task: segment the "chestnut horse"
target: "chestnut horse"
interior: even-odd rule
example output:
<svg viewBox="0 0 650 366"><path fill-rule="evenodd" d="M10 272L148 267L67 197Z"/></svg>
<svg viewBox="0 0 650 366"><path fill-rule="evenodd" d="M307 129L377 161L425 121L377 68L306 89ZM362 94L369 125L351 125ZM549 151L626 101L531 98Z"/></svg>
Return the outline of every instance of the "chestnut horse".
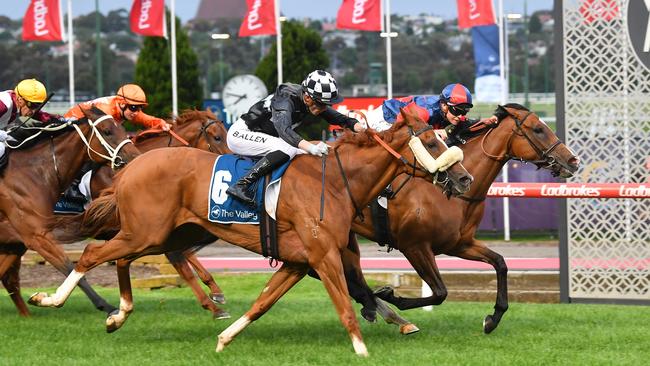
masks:
<svg viewBox="0 0 650 366"><path fill-rule="evenodd" d="M8 164L0 174L0 220L7 223L0 232L0 253L6 254L0 257L0 276L5 287L21 315L26 316L28 312L20 293L18 274L21 256L28 249L34 250L64 275L68 275L73 268L72 262L68 259L48 228L53 218L52 209L60 194L70 183L85 161L91 160L100 163L109 163L114 167L122 166L140 153L130 142L123 127L97 108L86 113L86 118L55 127L43 127L42 135L29 142L31 147L8 151ZM115 309L96 293L85 280L78 284L98 309L109 313Z"/></svg>
<svg viewBox="0 0 650 366"><path fill-rule="evenodd" d="M225 141L227 133L222 123L210 112L191 110L185 110L173 123L173 134L159 130L148 130L134 139L135 146L141 151L147 151L156 148L171 146L182 146L186 144L193 147L221 154L230 152ZM206 269L200 265L193 251L188 251L184 253L167 253L169 261L186 281L197 296L202 307L211 311L215 318L229 317L227 313L215 306L214 302L224 302L223 293ZM12 288L10 292L13 298L20 298L19 273L21 256L25 249L19 238L7 220L0 222L0 278L13 284L6 289ZM100 191L112 184L113 171L108 166L102 165L93 173L91 181L91 191L93 198L97 198ZM64 243L78 241L86 238L70 233L65 233L71 229L57 225L54 233L57 241ZM210 298L206 296L188 265L188 261L194 266L200 278L211 289ZM29 312L21 299L19 302L14 301L21 316L28 316Z"/></svg>
<svg viewBox="0 0 650 366"><path fill-rule="evenodd" d="M260 317L312 268L318 273L332 300L342 323L350 335L355 352L360 355L368 355L349 299L340 254L347 245L352 222L358 210L374 198L398 175L404 172L424 177L435 170L448 168L448 173L464 193L473 179L458 162L459 154L453 154L425 122L404 112L404 121L397 123L389 130L378 134L371 130L356 134L349 132L335 144L330 155L326 157L326 173L321 170L321 159L306 155L297 156L284 174L277 211L280 269L273 275L260 296L248 312L219 335L217 351L221 351L249 324ZM111 194L104 195L90 205L84 221L90 232L101 230L112 221L119 220L120 233L103 244L88 244L75 269L54 294L35 293L29 303L40 306L60 307L87 271L106 261L117 260L118 278L120 282L120 312L107 317L107 331L118 329L133 310L129 273L129 263L139 256L181 249L168 246L166 240L175 228L183 226L189 231L194 226L199 226L228 242L260 254L262 250L257 225L223 224L209 222L206 203L215 155L194 149L171 148L154 150L142 155L117 176ZM324 195L324 221L319 221L320 195ZM408 161L417 161L429 169L415 168ZM156 184L157 190L144 189L147 184ZM322 193L320 187L323 172L325 176Z"/></svg>
<svg viewBox="0 0 650 366"><path fill-rule="evenodd" d="M497 275L497 296L493 314L486 316L483 324L484 332L489 333L495 329L508 308L507 285L507 267L503 257L475 238L475 234L483 217L487 192L504 165L510 159L528 162L549 170L556 176L569 177L579 169L579 159L553 132L537 115L517 103L498 107L495 114L500 120L497 126L477 125L460 132L459 141L464 154L463 164L474 176L475 182L467 193L450 200L439 190L419 179L412 180L393 198L388 201L390 231L395 243L395 248L401 251L419 275L432 289L433 295L425 298L404 298L394 296L393 289L387 286L375 292L378 297L397 306L401 310L431 305L439 305L446 299L447 291L436 265L435 255L444 254L487 263L494 267ZM377 240L372 220L356 221L351 225L354 232L373 240ZM346 266L360 268L358 254L351 251L345 251L342 256ZM357 286L367 286L359 269L355 282ZM392 184L399 186L405 178L399 176ZM371 217L370 210L365 208L364 215Z"/></svg>

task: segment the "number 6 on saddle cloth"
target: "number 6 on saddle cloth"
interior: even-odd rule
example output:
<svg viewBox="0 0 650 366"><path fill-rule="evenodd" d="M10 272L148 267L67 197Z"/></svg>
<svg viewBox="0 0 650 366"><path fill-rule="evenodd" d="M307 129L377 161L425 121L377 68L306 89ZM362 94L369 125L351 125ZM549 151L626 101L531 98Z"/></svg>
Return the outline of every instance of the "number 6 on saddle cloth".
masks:
<svg viewBox="0 0 650 366"><path fill-rule="evenodd" d="M228 195L226 191L231 184L235 184L240 177L246 174L255 162L251 159L229 154L216 157L213 170L209 193L208 221L226 224L260 224L260 208L264 207L271 218L275 219L275 210L279 193L280 179L289 165L289 161L272 172L270 182L265 192L262 178L251 186L255 191L256 207L252 207ZM265 204L261 205L264 198Z"/></svg>

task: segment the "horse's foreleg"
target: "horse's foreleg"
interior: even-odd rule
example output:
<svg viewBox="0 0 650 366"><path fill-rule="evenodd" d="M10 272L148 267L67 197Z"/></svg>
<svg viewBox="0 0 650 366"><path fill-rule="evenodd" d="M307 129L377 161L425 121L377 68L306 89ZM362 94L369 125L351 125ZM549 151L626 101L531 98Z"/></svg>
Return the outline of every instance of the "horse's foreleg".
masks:
<svg viewBox="0 0 650 366"><path fill-rule="evenodd" d="M478 241L474 241L473 245L465 248L462 251L451 253L461 258L488 263L493 266L496 272L497 280L497 290L496 303L494 307L495 311L492 315L487 315L483 323L484 332L488 334L494 330L498 325L503 315L508 309L507 273L508 271L506 263L503 257L499 254L493 251Z"/></svg>
<svg viewBox="0 0 650 366"><path fill-rule="evenodd" d="M279 270L275 272L249 311L227 328L219 334L216 351L221 352L240 333L251 323L256 320L269 310L274 303L276 302L301 279L304 277L309 267L305 265L301 266L284 263Z"/></svg>
<svg viewBox="0 0 650 366"><path fill-rule="evenodd" d="M220 304L226 304L225 296L223 292L218 285L211 274L199 261L195 254L190 250L186 250L184 253L185 257L189 263L194 269L199 277L205 285L209 287L210 291L210 299L214 302Z"/></svg>
<svg viewBox="0 0 650 366"><path fill-rule="evenodd" d="M195 296L203 308L210 311L215 319L223 319L230 318L230 315L225 311L216 306L214 302L207 296L197 281L183 253L179 251L172 252L169 252L165 254L170 262L179 274L191 288Z"/></svg>
<svg viewBox="0 0 650 366"><path fill-rule="evenodd" d="M348 291L344 276L340 255L338 250L330 250L320 261L314 268L320 277L328 292L333 302L339 316L340 320L348 332L352 341L355 353L360 356L368 356L368 352L362 338L359 326L350 301L348 297Z"/></svg>
<svg viewBox="0 0 650 366"><path fill-rule="evenodd" d="M20 316L27 317L30 315L29 311L21 295L20 288L20 283L19 272L21 264L21 256L25 253L25 248L23 245L20 254L14 253L4 254L0 255L0 277L5 288L16 307Z"/></svg>
<svg viewBox="0 0 650 366"><path fill-rule="evenodd" d="M133 310L133 300L131 283L130 278L130 268L131 260L119 259L116 263L116 267L120 292L120 302L119 309L109 314L106 320L106 327L107 333L111 333L121 328Z"/></svg>
<svg viewBox="0 0 650 366"><path fill-rule="evenodd" d="M412 298L396 297L393 293L393 289L387 286L375 292L378 297L396 306L401 310L405 310L415 308L432 305L439 305L447 298L447 290L445 285L438 270L434 254L428 249L424 251L408 250L402 252L418 274L432 289L433 295L428 297Z"/></svg>

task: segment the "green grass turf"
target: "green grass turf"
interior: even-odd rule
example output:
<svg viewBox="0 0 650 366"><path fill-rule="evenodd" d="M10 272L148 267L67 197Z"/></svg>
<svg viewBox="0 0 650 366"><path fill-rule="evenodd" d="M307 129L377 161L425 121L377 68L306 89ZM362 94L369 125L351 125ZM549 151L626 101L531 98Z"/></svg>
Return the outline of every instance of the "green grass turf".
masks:
<svg viewBox="0 0 650 366"><path fill-rule="evenodd" d="M222 353L214 353L217 335L247 310L266 282L267 274L219 276L219 282L227 296L227 308L234 317L229 320L215 321L199 307L188 288L135 292L135 311L122 329L113 334L105 334L103 314L94 310L78 289L62 309L31 308L33 315L30 319L19 318L7 296L0 299L0 365L300 365L549 365L642 365L650 358L648 343L650 336L650 306L512 304L499 327L490 336L482 333L482 320L492 307L491 303L446 302L429 312L418 309L401 313L420 327L420 333L407 336L400 335L396 327L382 323L371 324L361 320L362 333L371 356L366 359L357 357L322 285L313 279L304 279L282 299L263 317L252 324ZM118 297L118 289L107 288L98 290L116 305ZM25 289L26 297L32 292Z"/></svg>

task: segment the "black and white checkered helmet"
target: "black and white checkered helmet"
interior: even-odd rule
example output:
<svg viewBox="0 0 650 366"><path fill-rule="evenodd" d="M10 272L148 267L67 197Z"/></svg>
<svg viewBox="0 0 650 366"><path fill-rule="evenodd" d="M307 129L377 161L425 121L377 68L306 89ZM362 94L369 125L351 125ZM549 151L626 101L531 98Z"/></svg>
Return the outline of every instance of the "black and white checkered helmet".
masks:
<svg viewBox="0 0 650 366"><path fill-rule="evenodd" d="M313 99L318 102L328 105L339 103L344 99L339 95L339 91L335 80L330 73L322 70L316 70L311 72L302 83L302 86L305 92Z"/></svg>

